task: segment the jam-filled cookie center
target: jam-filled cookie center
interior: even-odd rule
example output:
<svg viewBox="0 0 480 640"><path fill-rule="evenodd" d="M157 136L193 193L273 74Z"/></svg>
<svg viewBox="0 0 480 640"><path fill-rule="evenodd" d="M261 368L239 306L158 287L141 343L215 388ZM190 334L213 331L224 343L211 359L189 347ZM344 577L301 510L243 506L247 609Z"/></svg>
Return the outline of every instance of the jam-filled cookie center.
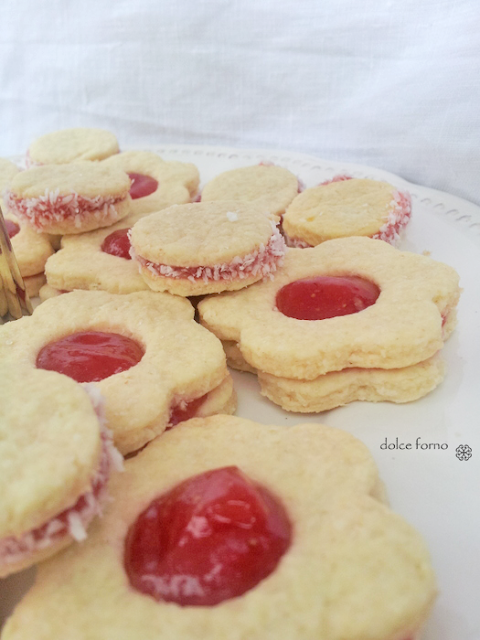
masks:
<svg viewBox="0 0 480 640"><path fill-rule="evenodd" d="M375 303L380 293L380 289L373 283L360 277L352 276L339 277L329 276L316 277L298 280L290 283L281 288L276 295L276 307L283 314L292 318L304 320L319 320L353 314L359 312Z"/></svg>
<svg viewBox="0 0 480 640"><path fill-rule="evenodd" d="M20 229L20 226L16 223L11 220L7 219L5 220L4 220L7 233L10 239L11 238L12 238L19 233Z"/></svg>
<svg viewBox="0 0 480 640"><path fill-rule="evenodd" d="M138 343L127 337L119 334L94 331L86 331L72 334L49 344L42 348L36 359L36 366L42 369L53 370L68 376L79 382L96 382L126 370L137 364L143 357L144 351Z"/></svg>
<svg viewBox="0 0 480 640"><path fill-rule="evenodd" d="M157 180L150 176L138 173L129 172L128 175L132 182L129 193L132 199L142 198L152 194L158 189L159 184Z"/></svg>
<svg viewBox="0 0 480 640"><path fill-rule="evenodd" d="M152 501L132 525L127 535L124 563L132 587L160 601L174 602L182 606L211 606L241 595L252 588L274 571L280 559L290 545L292 528L284 508L270 492L252 481L236 467L227 467L209 471L189 479Z"/></svg>
<svg viewBox="0 0 480 640"><path fill-rule="evenodd" d="M131 260L130 250L131 246L129 235L130 228L116 230L108 235L104 240L101 246L102 251L111 255L129 260Z"/></svg>

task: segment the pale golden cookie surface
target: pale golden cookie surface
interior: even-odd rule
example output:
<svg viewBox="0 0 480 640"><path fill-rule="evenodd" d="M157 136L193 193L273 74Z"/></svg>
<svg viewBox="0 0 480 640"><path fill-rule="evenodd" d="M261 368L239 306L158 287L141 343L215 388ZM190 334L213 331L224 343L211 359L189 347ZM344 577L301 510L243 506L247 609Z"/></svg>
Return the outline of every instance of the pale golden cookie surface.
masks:
<svg viewBox="0 0 480 640"><path fill-rule="evenodd" d="M212 391L222 383L228 375L224 353L220 341L193 320L194 309L187 300L166 294L148 291L119 295L98 291L75 291L49 299L38 306L33 315L0 327L0 359L25 362L34 367L38 353L44 346L65 336L84 331L96 331L119 334L135 340L145 351L139 363L127 370L94 383L105 398L105 407L108 426L113 432L115 443L122 453L133 452L167 428L172 407L177 403L200 397Z"/></svg>
<svg viewBox="0 0 480 640"><path fill-rule="evenodd" d="M31 164L62 164L84 160L89 161L102 160L119 151L118 143L114 134L106 130L95 128L71 128L46 134L38 138L30 145L27 158Z"/></svg>
<svg viewBox="0 0 480 640"><path fill-rule="evenodd" d="M158 187L156 191L149 195L132 200L131 210L133 214L151 213L175 204L189 203L197 192L199 183L199 173L194 164L172 161L168 163L155 153L147 151L129 151L117 154L104 161L106 165L121 169L127 173L135 173L148 176L158 181Z"/></svg>
<svg viewBox="0 0 480 640"><path fill-rule="evenodd" d="M337 181L307 189L296 197L287 209L282 222L283 227L288 236L300 239L313 246L330 239L352 236L362 236L371 237L379 232L387 222L391 213L396 208L395 195L399 193L394 186L381 181L366 179L350 179L342 181Z"/></svg>
<svg viewBox="0 0 480 640"><path fill-rule="evenodd" d="M414 529L382 503L383 492L375 465L366 447L347 433L317 424L299 425L289 428L263 425L222 415L204 420L196 419L183 424L157 439L132 460L126 462L125 473L112 478L111 490L116 499L108 507L104 518L80 548L68 550L40 567L37 581L6 625L1 640L26 640L34 628L36 640L59 638L63 640L152 640L169 639L198 640L213 637L223 640L293 640L359 640L407 640L423 624L435 595L435 582L426 546ZM180 606L156 601L130 587L123 563L125 537L129 527L152 500L188 478L205 471L232 465L239 467L249 478L267 488L282 502L293 525L293 540L274 572L245 594L211 607Z"/></svg>
<svg viewBox="0 0 480 640"><path fill-rule="evenodd" d="M382 241L363 238L348 238L328 241L312 249L288 249L283 266L277 272L273 281L264 281L242 291L222 294L204 300L198 305L201 322L221 339L236 342L245 360L254 368L282 377L311 380L325 373L354 367L396 369L427 360L440 349L454 326L454 311L459 295L458 275L451 267L426 257L396 250ZM280 313L276 307L276 294L283 286L293 281L322 275L335 276L359 276L376 284L382 290L376 303L358 313L324 320L298 320Z"/></svg>
<svg viewBox="0 0 480 640"><path fill-rule="evenodd" d="M143 218L134 225L131 234L131 241L142 276L152 289L161 291L166 290L179 295L198 295L242 288L261 279L263 275L261 268L253 269L251 273L243 270L242 262L248 267L255 259L256 254L266 253L268 243L279 234L262 206L257 204L223 201L219 202L195 203L173 206ZM203 277L189 277L163 276L157 272L156 265L166 268L166 274L172 268L202 268ZM224 278L221 273L233 266L238 274ZM283 240L279 238L282 255L284 248Z"/></svg>
<svg viewBox="0 0 480 640"><path fill-rule="evenodd" d="M80 495L90 490L92 478L98 466L101 453L100 422L90 399L85 390L72 380L54 372L38 370L27 365L4 363L3 358L0 367L0 539L12 536L17 537L44 524L64 510L74 505ZM33 563L37 559L52 552L50 546L43 555L38 548L26 562L3 564L0 557L0 575ZM60 540L60 547L72 540L68 535L66 540ZM59 545L52 545L56 550Z"/></svg>
<svg viewBox="0 0 480 640"><path fill-rule="evenodd" d="M205 185L201 195L202 202L226 200L236 200L240 202L254 202L262 205L269 214L279 218L298 193L298 179L293 173L281 167L273 165L256 165L227 171L217 176Z"/></svg>
<svg viewBox="0 0 480 640"><path fill-rule="evenodd" d="M34 276L43 273L46 261L54 252L48 235L37 232L24 223L20 224L17 217L6 212L5 218L16 224L20 227L19 231L11 238L11 242L22 277Z"/></svg>
<svg viewBox="0 0 480 640"><path fill-rule="evenodd" d="M56 290L71 291L75 289L92 290L102 290L118 294L130 293L149 289L140 274L137 264L133 261L104 252L101 247L103 242L110 234L123 229L130 229L141 216L131 214L119 222L108 227L81 234L63 237L60 250L53 255L47 262L45 269L48 284Z"/></svg>

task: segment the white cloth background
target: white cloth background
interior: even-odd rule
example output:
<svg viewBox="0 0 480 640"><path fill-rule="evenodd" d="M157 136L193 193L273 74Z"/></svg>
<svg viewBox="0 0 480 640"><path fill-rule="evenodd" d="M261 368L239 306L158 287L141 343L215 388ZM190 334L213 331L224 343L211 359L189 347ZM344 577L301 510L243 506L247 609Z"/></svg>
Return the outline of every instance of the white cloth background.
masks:
<svg viewBox="0 0 480 640"><path fill-rule="evenodd" d="M73 126L99 126L115 131L122 147L142 147L168 142L275 148L304 152L324 158L367 164L389 170L411 181L454 193L480 204L480 6L477 0L296 0L134 0L0 0L0 156L24 153L31 141L42 133Z"/></svg>

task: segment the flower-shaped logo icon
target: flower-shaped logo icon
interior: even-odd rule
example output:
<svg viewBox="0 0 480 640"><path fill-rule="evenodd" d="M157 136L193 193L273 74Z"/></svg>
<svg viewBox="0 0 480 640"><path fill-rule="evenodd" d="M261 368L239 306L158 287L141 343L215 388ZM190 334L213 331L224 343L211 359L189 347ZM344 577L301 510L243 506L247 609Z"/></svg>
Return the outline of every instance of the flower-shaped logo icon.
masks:
<svg viewBox="0 0 480 640"><path fill-rule="evenodd" d="M468 445L459 445L456 449L456 456L459 460L464 461L465 461L469 460L472 455L472 450L470 446Z"/></svg>

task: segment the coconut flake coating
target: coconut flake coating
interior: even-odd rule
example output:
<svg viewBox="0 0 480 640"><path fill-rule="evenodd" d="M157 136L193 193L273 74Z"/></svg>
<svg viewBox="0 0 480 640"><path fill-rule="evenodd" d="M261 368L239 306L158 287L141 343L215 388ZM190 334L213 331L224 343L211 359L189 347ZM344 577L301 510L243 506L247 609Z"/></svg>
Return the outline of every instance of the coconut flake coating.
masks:
<svg viewBox="0 0 480 640"><path fill-rule="evenodd" d="M223 281L243 280L252 276L261 278L274 273L280 264L285 252L285 243L278 230L273 226L273 233L266 245L261 244L259 248L243 257L237 256L229 263L216 264L209 266L187 267L174 267L162 264L156 264L145 260L140 256L136 256L134 250L131 255L153 274L167 278L185 278L192 282L199 281L206 283L212 281Z"/></svg>
<svg viewBox="0 0 480 640"><path fill-rule="evenodd" d="M31 554L49 555L49 548L55 547L62 536L62 547L74 537L80 537L85 526L98 510L98 501L107 476L112 449L108 433L101 434L102 409L98 399L67 377L54 372L36 369L30 364L22 364L4 357L0 370L0 504L0 576L33 563L37 558ZM63 526L64 532L71 535L65 538L56 520L61 513L73 507L82 495L92 494L92 487L96 487L95 496L87 498L85 504L78 505L77 514L68 518L68 527ZM0 332L0 341L4 340L5 325Z"/></svg>
<svg viewBox="0 0 480 640"><path fill-rule="evenodd" d="M398 241L400 232L407 224L411 215L411 200L409 194L400 192L393 186L382 181L350 178L342 176L305 191L296 198L288 208L282 222L287 245L300 248L317 245L329 239L352 236L364 236L383 240L395 245Z"/></svg>
<svg viewBox="0 0 480 640"><path fill-rule="evenodd" d="M95 163L80 162L66 165L37 167L17 174L5 194L5 204L8 210L38 231L44 231L52 233L76 233L110 225L129 214L131 200L129 194L130 180L127 174L120 170Z"/></svg>

